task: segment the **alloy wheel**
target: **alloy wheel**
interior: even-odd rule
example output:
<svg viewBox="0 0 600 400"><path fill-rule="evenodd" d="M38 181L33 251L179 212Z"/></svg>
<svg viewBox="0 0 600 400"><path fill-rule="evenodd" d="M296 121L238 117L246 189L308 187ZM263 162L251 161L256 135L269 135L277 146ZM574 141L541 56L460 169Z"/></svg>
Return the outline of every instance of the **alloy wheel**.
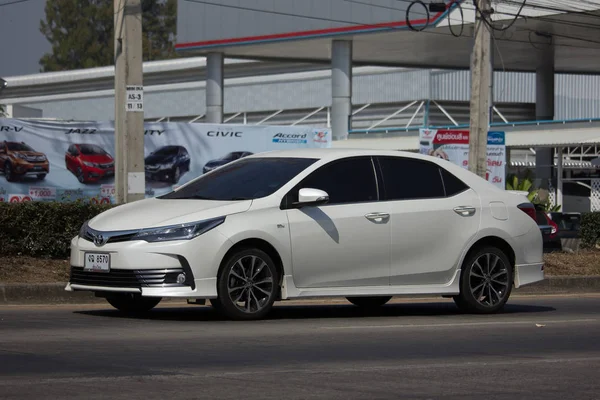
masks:
<svg viewBox="0 0 600 400"><path fill-rule="evenodd" d="M480 304L486 307L492 307L498 304L504 300L508 292L509 286L509 274L508 267L500 257L495 254L490 253L486 253L479 256L473 263L469 275L469 286L474 299Z"/></svg>
<svg viewBox="0 0 600 400"><path fill-rule="evenodd" d="M275 289L274 278L270 269L265 261L259 257L254 255L247 255L237 260L230 268L227 283L228 294L231 301L237 309L245 313L252 314L259 312L269 305Z"/></svg>

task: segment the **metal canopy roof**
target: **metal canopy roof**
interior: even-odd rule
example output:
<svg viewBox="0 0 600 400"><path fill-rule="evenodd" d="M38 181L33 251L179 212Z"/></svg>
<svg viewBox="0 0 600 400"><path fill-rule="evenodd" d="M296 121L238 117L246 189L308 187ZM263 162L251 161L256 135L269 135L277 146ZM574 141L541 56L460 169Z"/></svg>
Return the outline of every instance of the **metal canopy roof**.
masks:
<svg viewBox="0 0 600 400"><path fill-rule="evenodd" d="M261 60L289 60L319 62L330 62L331 38L344 38L353 39L353 59L356 65L376 65L429 68L469 69L472 46L472 32L475 13L467 3L463 1L464 26L457 8L442 18L438 15L423 32L407 31L405 21L390 22L376 25L357 25L328 30L295 32L283 35L268 35L197 42L178 43L177 51L194 54L205 54L210 51L222 51L227 57L246 58ZM552 34L555 48L555 72L600 74L600 0L588 0L584 2L539 0L528 2L530 8L525 8L521 15L527 17L518 19L507 31L495 31L494 67L499 70L518 71L535 71L542 50L549 46L550 41L545 34ZM497 4L496 19L498 26L509 23L518 12L521 0ZM554 9L558 4L573 10L584 10L580 12L560 13ZM453 37L452 32L459 33L463 24L462 37Z"/></svg>
<svg viewBox="0 0 600 400"><path fill-rule="evenodd" d="M600 144L600 121L590 123L566 123L559 126L529 125L523 125L503 128L495 126L491 130L506 131L506 146L510 148L555 147L573 147L595 145ZM419 140L417 135L391 137L387 135L367 134L363 135L351 135L349 140L335 141L331 145L335 148L361 148L385 150L396 150L415 151L419 150Z"/></svg>

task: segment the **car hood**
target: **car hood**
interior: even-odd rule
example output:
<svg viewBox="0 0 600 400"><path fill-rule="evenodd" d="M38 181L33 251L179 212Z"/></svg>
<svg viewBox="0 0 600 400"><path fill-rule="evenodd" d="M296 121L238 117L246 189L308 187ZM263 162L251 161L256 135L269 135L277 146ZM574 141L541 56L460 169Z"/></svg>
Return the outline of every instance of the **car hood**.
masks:
<svg viewBox="0 0 600 400"><path fill-rule="evenodd" d="M168 164L173 163L175 157L171 156L154 155L150 155L145 158L145 163L148 164L162 164L166 163Z"/></svg>
<svg viewBox="0 0 600 400"><path fill-rule="evenodd" d="M89 162L102 164L105 163L111 163L113 160L111 156L105 155L81 155L80 157L82 161L86 161Z"/></svg>
<svg viewBox="0 0 600 400"><path fill-rule="evenodd" d="M40 152L34 151L13 151L13 154L20 154L28 157L32 157L43 156L44 154Z"/></svg>
<svg viewBox="0 0 600 400"><path fill-rule="evenodd" d="M192 222L239 213L247 211L252 204L252 200L236 201L185 200L175 200L151 198L118 206L102 213L89 221L89 226L93 229L104 231L129 230L164 226Z"/></svg>

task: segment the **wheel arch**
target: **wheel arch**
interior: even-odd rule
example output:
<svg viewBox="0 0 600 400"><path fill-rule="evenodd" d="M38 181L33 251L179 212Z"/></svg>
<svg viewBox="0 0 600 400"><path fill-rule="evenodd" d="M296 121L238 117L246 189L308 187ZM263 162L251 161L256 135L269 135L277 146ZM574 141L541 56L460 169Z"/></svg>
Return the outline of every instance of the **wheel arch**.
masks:
<svg viewBox="0 0 600 400"><path fill-rule="evenodd" d="M510 262L511 267L514 273L516 261L516 255L515 251L511 245L507 241L500 237L492 235L488 235L478 239L471 245L469 249L465 254L463 261L467 259L474 252L486 246L489 246L497 248L506 254ZM514 280L514 274L513 277Z"/></svg>
<svg viewBox="0 0 600 400"><path fill-rule="evenodd" d="M230 247L224 255L219 266L219 268L217 276L219 276L225 265L225 261L233 254L238 251L245 248L256 248L266 253L274 262L278 275L279 286L281 286L285 272L282 257L274 246L266 240L259 238L253 237L240 240Z"/></svg>

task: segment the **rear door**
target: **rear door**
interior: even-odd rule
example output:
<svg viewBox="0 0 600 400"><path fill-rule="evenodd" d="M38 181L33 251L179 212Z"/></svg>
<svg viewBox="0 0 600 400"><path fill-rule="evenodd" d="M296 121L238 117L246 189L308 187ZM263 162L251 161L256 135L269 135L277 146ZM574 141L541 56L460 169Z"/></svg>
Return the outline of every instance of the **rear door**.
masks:
<svg viewBox="0 0 600 400"><path fill-rule="evenodd" d="M335 161L327 164L314 171L288 194L286 203L291 204L298 200L298 191L302 188L308 188L324 190L329 194L330 199L327 205L287 209L292 247L293 277L296 286L301 288L332 287L389 286L390 256L390 233L389 214L379 200L374 164L371 157L354 157Z"/></svg>
<svg viewBox="0 0 600 400"><path fill-rule="evenodd" d="M434 162L419 159L397 156L378 157L383 189L383 200L390 206L391 220L391 285L420 285L443 284L449 282L453 277L462 252L466 245L478 231L480 219L480 201L475 192L467 187L464 183Z"/></svg>

